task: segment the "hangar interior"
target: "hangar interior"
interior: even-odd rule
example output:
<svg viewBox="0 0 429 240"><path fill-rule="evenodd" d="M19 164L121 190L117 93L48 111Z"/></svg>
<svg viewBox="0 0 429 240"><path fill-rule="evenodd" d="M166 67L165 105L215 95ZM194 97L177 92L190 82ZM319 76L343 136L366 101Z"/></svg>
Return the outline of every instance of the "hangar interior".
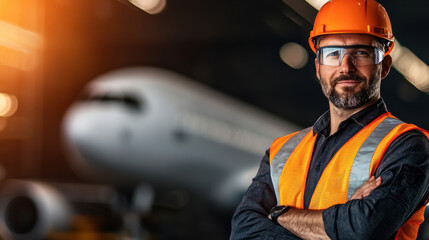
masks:
<svg viewBox="0 0 429 240"><path fill-rule="evenodd" d="M184 76L203 86L301 127L310 126L329 108L314 71L314 54L308 46L308 36L317 11L315 1L269 0L264 1L244 0L229 1L223 0L141 1L157 7L148 10L139 5L138 0L39 0L35 1L15 0L0 0L0 159L3 185L10 179L35 180L60 185L62 189L68 189L64 183L84 184L90 182L71 168L64 147L62 128L65 113L70 106L81 98L84 87L98 76L114 70L129 67L149 66L168 70ZM429 6L429 1L378 0L389 12L398 48L394 60L394 67L387 78L382 81L382 96L389 110L403 121L412 123L429 130L429 112L424 111L429 104L429 76L427 38L428 32L423 29L428 20L425 13ZM158 203L149 216L145 217L138 234L151 239L200 239L202 234L210 233L208 239L224 239L229 235L231 209L220 211L193 194L189 195L177 189L156 192ZM85 234L79 235L79 239L114 239L112 235L102 235L114 231L120 233L126 219L141 218L132 214L127 217L115 215L108 210L109 221L92 218L76 218L74 227ZM50 235L48 239L74 239L60 230ZM97 205L92 208L82 207L83 212L107 213L104 207ZM82 194L99 190L71 189L68 198L76 194L75 190ZM124 188L125 199L132 190ZM16 231L31 231L24 228Z"/></svg>

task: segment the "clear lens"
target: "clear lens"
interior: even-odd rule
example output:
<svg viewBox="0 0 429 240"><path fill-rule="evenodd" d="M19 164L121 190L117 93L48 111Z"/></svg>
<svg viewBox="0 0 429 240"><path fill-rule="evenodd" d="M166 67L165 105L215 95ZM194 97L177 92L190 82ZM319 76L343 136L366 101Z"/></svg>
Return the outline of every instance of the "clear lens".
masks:
<svg viewBox="0 0 429 240"><path fill-rule="evenodd" d="M355 66L362 66L376 64L380 63L384 58L384 51L380 49L373 46L367 46L355 45L353 46L331 46L321 47L317 49L317 57L319 64L331 66L340 66L343 58L346 54L350 57L352 61Z"/></svg>

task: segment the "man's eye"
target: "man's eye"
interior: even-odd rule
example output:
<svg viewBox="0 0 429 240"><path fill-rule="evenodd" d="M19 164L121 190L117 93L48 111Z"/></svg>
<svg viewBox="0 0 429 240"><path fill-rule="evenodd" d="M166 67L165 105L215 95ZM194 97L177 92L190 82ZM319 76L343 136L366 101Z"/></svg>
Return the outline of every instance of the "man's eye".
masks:
<svg viewBox="0 0 429 240"><path fill-rule="evenodd" d="M360 57L366 57L371 55L369 51L365 50L358 50L354 52L354 55Z"/></svg>
<svg viewBox="0 0 429 240"><path fill-rule="evenodd" d="M338 57L340 55L339 51L331 51L333 52L329 52L324 56L326 57L330 57L330 58L334 57Z"/></svg>

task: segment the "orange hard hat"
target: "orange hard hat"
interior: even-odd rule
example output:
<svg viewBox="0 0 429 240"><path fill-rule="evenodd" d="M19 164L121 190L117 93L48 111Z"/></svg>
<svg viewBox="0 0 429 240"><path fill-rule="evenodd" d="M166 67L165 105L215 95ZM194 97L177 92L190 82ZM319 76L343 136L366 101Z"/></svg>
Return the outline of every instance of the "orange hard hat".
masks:
<svg viewBox="0 0 429 240"><path fill-rule="evenodd" d="M309 41L310 46L313 51L316 52L316 48L314 39L319 36L331 34L343 34L348 33L369 34L386 40L387 42L388 49L384 55L388 55L393 49L394 37L392 31L391 23L388 15L384 7L374 0L330 0L322 7L316 17L313 29L310 34Z"/></svg>

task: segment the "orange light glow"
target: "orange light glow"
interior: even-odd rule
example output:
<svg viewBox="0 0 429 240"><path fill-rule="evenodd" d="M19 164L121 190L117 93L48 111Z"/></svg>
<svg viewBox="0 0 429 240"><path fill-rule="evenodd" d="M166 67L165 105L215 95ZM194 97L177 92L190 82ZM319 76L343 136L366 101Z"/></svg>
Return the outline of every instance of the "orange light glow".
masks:
<svg viewBox="0 0 429 240"><path fill-rule="evenodd" d="M18 107L18 101L16 97L12 95L1 93L0 94L0 117L9 117L11 116L17 111Z"/></svg>
<svg viewBox="0 0 429 240"><path fill-rule="evenodd" d="M37 50L41 48L42 42L40 35L0 20L0 64L13 67L22 70L27 71L33 69L35 65L36 55Z"/></svg>

